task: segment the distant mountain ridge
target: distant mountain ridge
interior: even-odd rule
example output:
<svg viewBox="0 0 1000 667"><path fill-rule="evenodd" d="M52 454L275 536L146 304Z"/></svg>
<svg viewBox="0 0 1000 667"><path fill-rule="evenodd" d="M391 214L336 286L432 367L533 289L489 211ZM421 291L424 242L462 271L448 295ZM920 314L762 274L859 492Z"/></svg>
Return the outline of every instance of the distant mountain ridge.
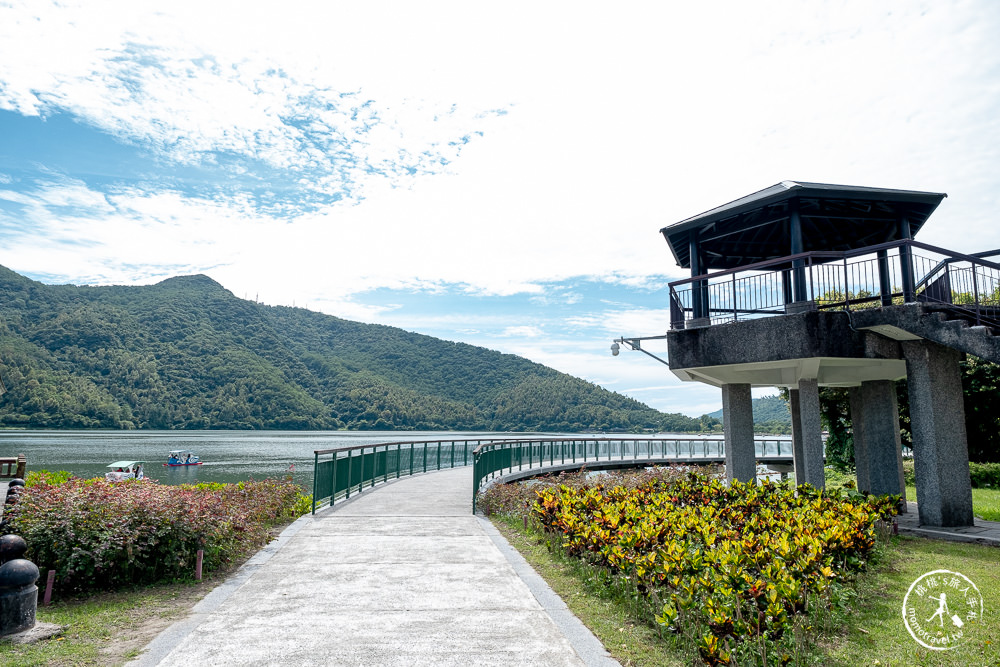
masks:
<svg viewBox="0 0 1000 667"><path fill-rule="evenodd" d="M150 286L124 287L48 286L0 266L0 374L9 392L0 398L0 426L65 428L398 429L606 431L698 431L703 422L682 415L661 413L637 401L520 357L379 325L362 324L298 308L268 306L240 299L205 275L174 277Z"/></svg>
<svg viewBox="0 0 1000 667"><path fill-rule="evenodd" d="M788 403L778 395L752 399L752 404L754 423L759 431L767 431L775 433L790 433L791 423L791 417ZM707 414L708 417L722 421L723 410Z"/></svg>

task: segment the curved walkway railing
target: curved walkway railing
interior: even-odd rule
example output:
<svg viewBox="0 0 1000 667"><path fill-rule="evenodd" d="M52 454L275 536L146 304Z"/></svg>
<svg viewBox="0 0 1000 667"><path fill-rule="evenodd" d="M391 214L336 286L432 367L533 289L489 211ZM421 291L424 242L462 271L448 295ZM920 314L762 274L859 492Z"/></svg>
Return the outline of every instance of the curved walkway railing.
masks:
<svg viewBox="0 0 1000 667"><path fill-rule="evenodd" d="M603 468L678 463L711 463L725 461L725 445L723 439L647 438L543 438L484 443L474 450L473 511L476 507L476 499L483 483L499 476L525 470L536 470L540 473L551 469L590 465ZM790 440L772 439L757 439L755 443L757 461L762 462L790 462L792 458L792 444Z"/></svg>
<svg viewBox="0 0 1000 667"><path fill-rule="evenodd" d="M405 441L314 451L313 511L384 482L413 474L473 464L473 512L477 496L484 482L506 474L534 470L538 472L587 465L603 468L678 463L708 463L725 461L724 439L694 438L551 438L493 437L482 438ZM757 460L762 463L791 462L793 445L789 440L763 438L755 440Z"/></svg>
<svg viewBox="0 0 1000 667"><path fill-rule="evenodd" d="M314 451L313 505L312 512L326 504L332 505L337 499L350 497L352 493L359 493L366 487L372 487L378 482L433 470L469 465L473 462L472 451L485 442L497 442L494 438L450 439L423 441L403 441Z"/></svg>

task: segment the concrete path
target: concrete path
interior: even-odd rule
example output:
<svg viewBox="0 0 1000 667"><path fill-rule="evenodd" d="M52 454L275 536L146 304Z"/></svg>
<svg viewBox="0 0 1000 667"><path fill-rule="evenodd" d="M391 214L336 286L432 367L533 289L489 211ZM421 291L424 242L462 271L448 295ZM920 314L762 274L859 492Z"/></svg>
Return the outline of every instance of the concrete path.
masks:
<svg viewBox="0 0 1000 667"><path fill-rule="evenodd" d="M974 542L995 547L1000 546L1000 522L986 521L978 518L974 518L974 526L962 527L932 527L919 525L919 516L917 503L910 500L907 504L907 512L898 516L897 521L900 533L904 534L951 541Z"/></svg>
<svg viewBox="0 0 1000 667"><path fill-rule="evenodd" d="M379 486L319 514L301 518L194 608L192 614L159 635L131 665L472 665L617 665L597 641L486 520L471 515L471 468L459 468L396 480Z"/></svg>

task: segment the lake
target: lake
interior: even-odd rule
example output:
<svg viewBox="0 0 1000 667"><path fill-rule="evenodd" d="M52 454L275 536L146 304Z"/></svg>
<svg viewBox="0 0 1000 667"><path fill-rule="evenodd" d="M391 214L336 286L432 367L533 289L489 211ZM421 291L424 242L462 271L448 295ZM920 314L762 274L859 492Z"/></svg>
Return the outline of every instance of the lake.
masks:
<svg viewBox="0 0 1000 667"><path fill-rule="evenodd" d="M328 449L402 441L423 440L535 437L542 435L554 437L606 437L599 434L523 434L478 432L404 431L382 432L322 431L141 431L0 430L0 456L26 455L28 470L65 470L84 478L103 476L109 463L120 460L144 461L146 476L166 484L209 482L230 483L255 478L292 476L294 481L308 490L312 489L314 450ZM187 448L201 457L204 465L184 467L163 467L168 451ZM721 435L658 434L650 437L675 437L687 439L717 438Z"/></svg>
<svg viewBox="0 0 1000 667"><path fill-rule="evenodd" d="M0 456L26 455L28 470L65 470L84 478L101 476L108 471L107 465L118 460L144 461L146 476L166 484L209 482L230 483L255 478L292 476L294 481L307 489L312 489L314 450L329 449L400 441L469 438L508 438L534 434L423 431L363 432L340 431L139 431L1 430L0 435ZM163 467L168 451L188 448L202 458L203 466ZM556 437L569 434L544 434Z"/></svg>

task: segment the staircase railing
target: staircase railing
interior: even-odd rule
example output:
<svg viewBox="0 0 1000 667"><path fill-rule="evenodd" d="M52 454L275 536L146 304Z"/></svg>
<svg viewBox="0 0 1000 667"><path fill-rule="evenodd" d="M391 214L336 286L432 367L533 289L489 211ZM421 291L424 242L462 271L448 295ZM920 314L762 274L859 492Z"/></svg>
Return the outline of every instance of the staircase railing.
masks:
<svg viewBox="0 0 1000 667"><path fill-rule="evenodd" d="M782 315L809 309L849 309L874 308L917 301L940 306L973 322L1000 330L1000 264L985 258L1000 253L996 251L968 255L907 239L844 252L807 252L673 282L670 286L671 329L683 329L694 318L701 324L717 324L771 315Z"/></svg>

